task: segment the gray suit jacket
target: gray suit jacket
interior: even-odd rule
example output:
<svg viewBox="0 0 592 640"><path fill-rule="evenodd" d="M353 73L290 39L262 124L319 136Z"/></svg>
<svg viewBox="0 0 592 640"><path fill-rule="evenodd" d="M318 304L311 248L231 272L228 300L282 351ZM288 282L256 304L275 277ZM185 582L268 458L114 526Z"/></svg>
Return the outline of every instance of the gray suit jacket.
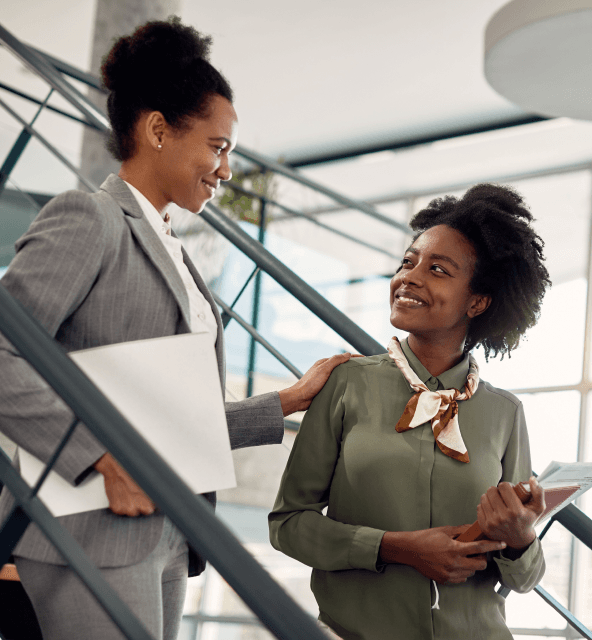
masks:
<svg viewBox="0 0 592 640"><path fill-rule="evenodd" d="M185 288L173 262L127 186L118 176L110 175L95 195L73 190L57 196L44 207L29 229L16 245L17 253L1 282L43 325L67 351L190 332L189 303ZM0 334L0 430L19 445L46 462L73 419L73 413L19 355L8 341ZM125 566L137 563L150 553L159 540L163 523L163 515L132 518L118 517L107 509L60 517L61 524L70 531L99 567ZM280 443L283 435L283 418L278 393L272 393L225 405L232 448ZM56 465L55 470L75 486L105 450L84 425L79 425ZM64 564L63 560L35 526L30 525L15 550L15 555L49 563ZM225 371L222 326L217 308L205 284L185 253L184 259L198 287L209 302L218 322L216 349L221 387L225 390ZM10 508L13 499L4 490L0 499L0 524ZM203 571L204 561L192 554L189 573L193 575ZM207 494L208 499L215 504L215 494Z"/></svg>

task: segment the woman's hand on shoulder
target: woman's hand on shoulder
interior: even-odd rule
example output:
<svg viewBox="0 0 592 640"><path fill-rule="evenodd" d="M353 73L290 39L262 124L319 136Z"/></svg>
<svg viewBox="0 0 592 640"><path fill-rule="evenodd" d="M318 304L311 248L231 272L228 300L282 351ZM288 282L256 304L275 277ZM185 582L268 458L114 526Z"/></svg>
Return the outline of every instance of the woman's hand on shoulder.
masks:
<svg viewBox="0 0 592 640"><path fill-rule="evenodd" d="M524 549L532 543L537 536L533 526L545 510L544 491L533 476L529 481L532 497L526 504L522 504L510 483L502 482L496 487L491 487L482 497L477 509L478 521L481 529L489 539L507 542L508 547L518 550Z"/></svg>
<svg viewBox="0 0 592 640"><path fill-rule="evenodd" d="M503 549L506 545L502 542L487 540L466 543L458 542L455 538L467 529L470 525L448 526L410 532L386 532L382 540L379 555L382 562L405 564L411 566L426 577L442 584L456 584L463 583L477 571L485 569L487 565L486 553Z"/></svg>
<svg viewBox="0 0 592 640"><path fill-rule="evenodd" d="M333 370L339 365L345 363L352 357L352 353L343 353L331 357L318 360L303 376L300 380L290 387L279 392L283 415L287 416L297 411L304 411L308 409L311 403L314 398L324 386Z"/></svg>

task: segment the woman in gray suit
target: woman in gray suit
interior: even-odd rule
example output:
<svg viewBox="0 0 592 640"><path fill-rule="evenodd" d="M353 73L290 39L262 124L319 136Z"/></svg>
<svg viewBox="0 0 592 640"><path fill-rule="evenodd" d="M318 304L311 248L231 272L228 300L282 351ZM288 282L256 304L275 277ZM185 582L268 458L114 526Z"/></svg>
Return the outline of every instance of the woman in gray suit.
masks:
<svg viewBox="0 0 592 640"><path fill-rule="evenodd" d="M171 202L198 214L223 180L230 180L229 156L237 141L237 119L228 82L208 61L209 40L173 18L166 22L151 22L116 42L102 65L102 78L109 91L108 109L113 131L109 147L122 164L118 176L110 175L96 194L68 191L49 202L16 246L17 253L2 282L68 351L196 331L208 331L218 361L221 386L224 391L223 333L218 311L208 289L170 228L167 207ZM204 560L188 549L186 541L112 457L83 425L79 425L54 469L74 486L96 470L103 475L111 508L67 516L60 519L155 638L174 639L179 628L187 576L203 572ZM31 525L13 552L21 580L33 603L45 640L121 638L121 634L39 531ZM5 338L0 338L0 423L3 433L43 461L47 461L73 419L72 412L19 356ZM302 380L286 390L227 405L227 420L232 448L280 443L283 435L283 416L306 409L335 366L349 359L349 353L317 362ZM11 497L4 491L0 501L0 522L11 507ZM162 387L166 398L167 380L163 372ZM205 497L215 505L215 493Z"/></svg>

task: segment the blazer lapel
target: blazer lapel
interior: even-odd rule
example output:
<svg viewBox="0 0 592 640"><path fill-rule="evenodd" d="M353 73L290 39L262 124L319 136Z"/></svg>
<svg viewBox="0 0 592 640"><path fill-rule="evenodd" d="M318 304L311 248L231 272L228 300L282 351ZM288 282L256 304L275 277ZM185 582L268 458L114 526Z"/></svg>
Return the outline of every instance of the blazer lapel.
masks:
<svg viewBox="0 0 592 640"><path fill-rule="evenodd" d="M173 295L180 309L188 331L190 331L190 318L189 301L185 287L179 274L172 260L163 244L144 215L136 199L123 180L114 174L110 174L100 188L110 194L126 214L125 219L132 233L148 257L162 276Z"/></svg>

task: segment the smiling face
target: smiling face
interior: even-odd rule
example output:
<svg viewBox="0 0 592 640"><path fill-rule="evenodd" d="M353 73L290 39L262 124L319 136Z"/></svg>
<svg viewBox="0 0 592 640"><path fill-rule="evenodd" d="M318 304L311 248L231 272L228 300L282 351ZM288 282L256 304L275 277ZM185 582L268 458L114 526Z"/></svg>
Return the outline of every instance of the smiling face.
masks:
<svg viewBox="0 0 592 640"><path fill-rule="evenodd" d="M438 225L427 230L419 236L405 254L401 268L392 279L390 287L391 324L415 336L432 341L449 341L453 344L464 343L470 320L484 311L489 304L489 297L471 293L470 284L473 275L476 256L473 246L461 233L445 225Z"/></svg>
<svg viewBox="0 0 592 640"><path fill-rule="evenodd" d="M152 132L157 150L155 178L157 182L158 198L159 202L156 206L160 210L170 202L196 213L202 211L207 201L212 199L221 181L229 180L232 175L229 166L229 155L236 144L238 132L238 120L233 106L227 99L219 95L213 95L210 101L207 118L191 118L189 128L176 130L165 124L161 132L155 127ZM159 150L157 144L163 145Z"/></svg>

